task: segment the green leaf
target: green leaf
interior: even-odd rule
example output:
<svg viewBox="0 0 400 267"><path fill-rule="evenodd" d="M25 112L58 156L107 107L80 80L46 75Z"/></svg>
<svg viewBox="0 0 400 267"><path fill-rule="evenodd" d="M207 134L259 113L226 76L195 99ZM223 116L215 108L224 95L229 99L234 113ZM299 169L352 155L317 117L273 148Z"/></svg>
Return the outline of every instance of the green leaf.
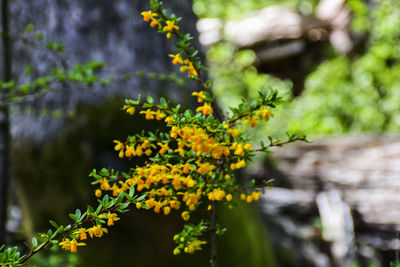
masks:
<svg viewBox="0 0 400 267"><path fill-rule="evenodd" d="M154 100L151 96L147 96L147 103L152 104L150 105L154 104Z"/></svg>
<svg viewBox="0 0 400 267"><path fill-rule="evenodd" d="M53 227L58 228L59 227L55 221L51 220L49 220L49 222Z"/></svg>
<svg viewBox="0 0 400 267"><path fill-rule="evenodd" d="M35 28L34 24L30 23L31 24L27 24L25 28L25 32L27 33L31 33L34 29Z"/></svg>
<svg viewBox="0 0 400 267"><path fill-rule="evenodd" d="M70 215L69 213L69 216L72 220L77 221L77 219L76 215L71 213Z"/></svg>
<svg viewBox="0 0 400 267"><path fill-rule="evenodd" d="M77 210L76 208L75 215L77 219L78 220L79 220L81 216L81 212L78 208Z"/></svg>

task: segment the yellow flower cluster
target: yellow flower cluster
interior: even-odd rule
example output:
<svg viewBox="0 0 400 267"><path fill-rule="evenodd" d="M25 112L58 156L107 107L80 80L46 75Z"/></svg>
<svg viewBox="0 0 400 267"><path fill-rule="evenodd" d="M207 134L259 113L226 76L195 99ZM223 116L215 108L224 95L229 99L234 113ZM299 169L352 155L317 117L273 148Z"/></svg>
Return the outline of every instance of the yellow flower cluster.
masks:
<svg viewBox="0 0 400 267"><path fill-rule="evenodd" d="M150 109L148 109L144 111L140 111L140 114L145 114L145 119L148 120L154 120L152 119L160 120L164 119L166 116L166 115L163 111L158 109L159 110L154 111Z"/></svg>
<svg viewBox="0 0 400 267"><path fill-rule="evenodd" d="M162 27L160 18L159 20L156 18L160 16L157 13L150 10L149 11L145 11L141 12L142 17L143 15L143 20L146 22L150 22L150 26L152 27L161 26L163 31L167 32L167 37L169 40L172 36L172 33L175 31L179 30L179 26L175 24L177 22L172 20L167 20L165 21L166 25Z"/></svg>
<svg viewBox="0 0 400 267"><path fill-rule="evenodd" d="M180 241L180 246L174 249L173 254L176 255L180 254L183 247L184 252L189 254L193 254L195 251L203 249L201 247L201 245L208 243L205 241L203 241L196 239L188 241L183 237L179 237L179 235L175 235L173 239L175 240L173 241Z"/></svg>
<svg viewBox="0 0 400 267"><path fill-rule="evenodd" d="M160 21L161 20L155 18L158 17L158 14L149 10L151 11L145 11L141 12L142 17L143 15L143 19L145 22L149 22L150 20L150 25L151 27L155 27L159 25Z"/></svg>
<svg viewBox="0 0 400 267"><path fill-rule="evenodd" d="M75 239L70 240L69 238L64 238L62 242L59 242L59 244L63 249L68 250L69 250L74 253L77 252L77 247L79 246L83 246L87 245L84 243L80 243Z"/></svg>
<svg viewBox="0 0 400 267"><path fill-rule="evenodd" d="M258 201L260 199L261 193L262 192L259 192L253 191L251 194L246 196L245 194L241 194L240 197L241 200L245 200L248 203L250 203L254 201Z"/></svg>
<svg viewBox="0 0 400 267"><path fill-rule="evenodd" d="M196 96L198 97L197 100L198 103L202 103L206 97L205 93L204 91L200 91L198 92L194 92L193 91L192 96Z"/></svg>
<svg viewBox="0 0 400 267"><path fill-rule="evenodd" d="M181 128L173 126L170 131L170 137L176 139L178 143L178 149L173 152L177 152L183 155L184 148L188 148L196 153L197 156L201 156L203 152L204 153L211 153L211 157L214 159L219 159L223 157L223 156L228 157L231 153L228 146L224 143L220 143L213 137L208 134L204 129L199 127L196 125L189 126L185 126ZM202 170L205 168L207 169L209 167L203 166ZM200 171L200 173L205 173L206 171Z"/></svg>
<svg viewBox="0 0 400 267"><path fill-rule="evenodd" d="M179 64L183 65L180 68L180 72L184 73L182 72L188 71L189 76L198 76L198 73L193 63L188 59L183 59L181 54L180 53L176 54L171 54L168 56L172 58L172 63L175 65Z"/></svg>
<svg viewBox="0 0 400 267"><path fill-rule="evenodd" d="M87 229L83 228L81 228L74 232L72 233L77 236L71 240L68 238L64 238L63 241L59 242L59 244L63 249L68 250L69 250L74 253L77 252L77 247L80 246L84 246L87 244L82 242L78 242L77 239L84 240L88 239L87 238L87 232L91 238L96 237L102 237L104 233L108 233L108 229L101 227L101 225L96 225L92 227ZM108 224L109 226L113 225L115 221L119 220L119 219L115 213L110 213L110 211L108 215L101 215L98 217L103 218L108 218Z"/></svg>
<svg viewBox="0 0 400 267"><path fill-rule="evenodd" d="M121 158L125 157L130 158L136 156L140 157L144 155L149 156L154 152L151 150L156 148L156 146L148 141L145 138L141 144L137 144L136 146L132 144L130 145L126 145L120 141L116 140L112 141L117 144L114 146L114 150L119 152L119 157ZM165 145L161 147L165 149Z"/></svg>
<svg viewBox="0 0 400 267"><path fill-rule="evenodd" d="M274 117L274 114L267 108L265 107L261 109L256 111L255 114L250 114L247 118L243 120L243 122L249 124L251 128L253 128L257 125L260 124L260 120L263 119L266 121L267 121L272 117Z"/></svg>

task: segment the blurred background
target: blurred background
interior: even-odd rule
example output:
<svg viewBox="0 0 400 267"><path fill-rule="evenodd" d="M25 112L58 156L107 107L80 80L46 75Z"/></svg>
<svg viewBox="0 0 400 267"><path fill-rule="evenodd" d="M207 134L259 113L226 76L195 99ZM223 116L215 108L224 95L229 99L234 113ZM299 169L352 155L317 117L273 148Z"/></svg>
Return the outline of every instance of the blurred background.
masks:
<svg viewBox="0 0 400 267"><path fill-rule="evenodd" d="M195 36L194 45L199 48L208 67L217 101L222 110L227 111L243 99L252 100L262 88L277 89L286 101L274 111L275 119L248 131L255 145L269 135L284 139L286 132L306 134L313 142L309 144L296 144L276 149L271 156L260 156L245 170L236 174L242 179L275 179L272 190L267 190L259 203L252 205L240 203L232 210L219 209L219 221L229 229L219 242L220 266L387 266L400 258L400 135L400 1L386 0L168 0L164 5L183 19L179 26ZM125 78L108 83L64 83L38 97L32 97L10 105L11 156L10 160L11 174L8 189L7 218L4 232L7 243L23 246L21 242L31 239L34 233L48 230L50 218L64 224L69 222L68 213L96 202L88 174L94 168L110 167L122 170L139 163L117 158L112 141L142 130L153 130L163 126L126 115L121 109L125 98L134 98L139 93L156 97L164 96L175 103L185 103L185 108L195 108L194 100L190 95L197 85L187 81L170 62L168 54L173 53L173 45L142 21L140 12L149 8L147 1L47 0L26 1L9 0L9 14L12 39L12 77L18 85L47 74L55 65L74 69L74 64L100 60L107 65L96 74L105 81L111 76ZM177 214L162 216L133 210L123 216L104 238L89 241L88 245L73 255L59 250L35 256L28 266L161 266L207 266L209 254L207 248L195 255L172 256L172 236L181 229L182 223ZM66 47L62 53L53 53L46 49L46 40L59 41ZM43 40L30 40L26 34L26 25L35 24L34 32L43 33Z"/></svg>

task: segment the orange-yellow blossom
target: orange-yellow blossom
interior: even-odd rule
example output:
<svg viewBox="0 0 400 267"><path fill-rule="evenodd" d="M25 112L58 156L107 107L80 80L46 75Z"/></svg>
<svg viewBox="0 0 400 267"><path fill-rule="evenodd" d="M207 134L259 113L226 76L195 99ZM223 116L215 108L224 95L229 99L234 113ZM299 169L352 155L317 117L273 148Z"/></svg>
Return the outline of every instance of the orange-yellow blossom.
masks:
<svg viewBox="0 0 400 267"><path fill-rule="evenodd" d="M102 228L101 225L97 225L92 227L88 229L87 230L87 231L92 239L94 237L92 236L98 237L102 237L104 233L108 233L108 230L106 228Z"/></svg>
<svg viewBox="0 0 400 267"><path fill-rule="evenodd" d="M213 108L212 108L210 103L206 102L205 102L203 106L198 107L196 110L196 112L202 112L204 116L205 115L211 115L213 112Z"/></svg>
<svg viewBox="0 0 400 267"><path fill-rule="evenodd" d="M77 246L83 246L87 245L84 243L80 243L75 239L69 240L71 239L66 238L61 242L59 242L59 245L62 246L63 249L68 250L69 250L74 253L77 252Z"/></svg>
<svg viewBox="0 0 400 267"><path fill-rule="evenodd" d="M143 20L147 22L154 19L154 18L158 16L158 14L153 12L150 9L149 11L145 11L141 12L142 17L143 15Z"/></svg>
<svg viewBox="0 0 400 267"><path fill-rule="evenodd" d="M100 215L99 218L102 218L107 219L107 225L110 226L114 225L114 221L117 221L121 219L118 217L116 213L107 212L109 213L106 215Z"/></svg>
<svg viewBox="0 0 400 267"><path fill-rule="evenodd" d="M79 239L82 240L88 239L87 238L87 230L84 228L80 228L79 230L74 232L73 234L78 235L79 235Z"/></svg>

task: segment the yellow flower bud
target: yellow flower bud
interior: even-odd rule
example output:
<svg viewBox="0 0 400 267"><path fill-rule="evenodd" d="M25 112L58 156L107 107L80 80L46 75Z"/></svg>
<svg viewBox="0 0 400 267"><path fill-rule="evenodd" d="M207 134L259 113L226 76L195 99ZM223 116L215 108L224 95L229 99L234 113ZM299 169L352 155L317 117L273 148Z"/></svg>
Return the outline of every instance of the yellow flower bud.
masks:
<svg viewBox="0 0 400 267"><path fill-rule="evenodd" d="M125 111L129 114L132 115L134 115L135 111L135 107L132 106L130 107Z"/></svg>
<svg viewBox="0 0 400 267"><path fill-rule="evenodd" d="M246 201L247 203L251 203L253 200L252 196L250 195L246 197Z"/></svg>
<svg viewBox="0 0 400 267"><path fill-rule="evenodd" d="M230 194L229 193L226 197L227 202L228 201L231 201L232 199L232 195Z"/></svg>
<svg viewBox="0 0 400 267"><path fill-rule="evenodd" d="M145 152L146 155L149 156L152 154L152 151L149 149L148 148Z"/></svg>
<svg viewBox="0 0 400 267"><path fill-rule="evenodd" d="M96 189L95 191L95 195L98 199L99 198L102 196L102 191L100 189Z"/></svg>
<svg viewBox="0 0 400 267"><path fill-rule="evenodd" d="M247 150L251 149L252 145L250 144L246 144L244 147L245 150Z"/></svg>
<svg viewBox="0 0 400 267"><path fill-rule="evenodd" d="M181 216L184 221L188 221L190 219L190 215L189 212L185 211L183 212L182 212Z"/></svg>
<svg viewBox="0 0 400 267"><path fill-rule="evenodd" d="M167 207L164 207L163 212L164 210L164 215L168 215L170 213L171 209L169 206L165 206Z"/></svg>

